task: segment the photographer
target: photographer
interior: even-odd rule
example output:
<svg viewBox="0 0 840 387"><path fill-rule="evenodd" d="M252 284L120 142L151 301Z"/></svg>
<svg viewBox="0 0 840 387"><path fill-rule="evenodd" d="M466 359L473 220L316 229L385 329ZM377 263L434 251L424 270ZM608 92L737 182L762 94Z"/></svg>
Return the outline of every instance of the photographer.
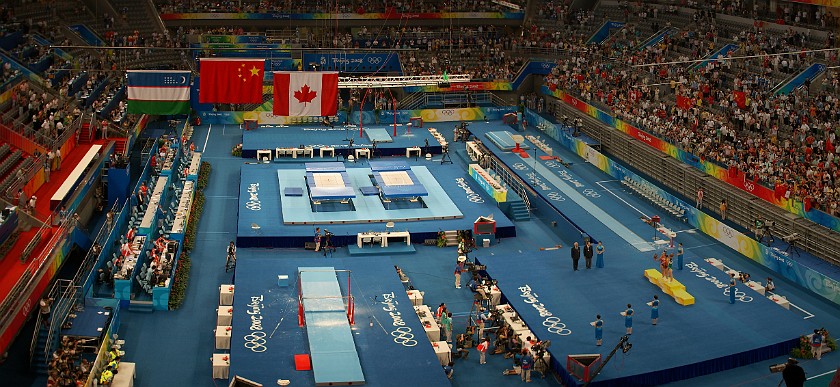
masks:
<svg viewBox="0 0 840 387"><path fill-rule="evenodd" d="M227 248L226 268L225 269L226 273L231 269L235 268L236 262L236 246L232 240Z"/></svg>
<svg viewBox="0 0 840 387"><path fill-rule="evenodd" d="M782 372L783 379L787 387L803 387L806 380L805 372L798 364L798 360L789 357L787 364Z"/></svg>

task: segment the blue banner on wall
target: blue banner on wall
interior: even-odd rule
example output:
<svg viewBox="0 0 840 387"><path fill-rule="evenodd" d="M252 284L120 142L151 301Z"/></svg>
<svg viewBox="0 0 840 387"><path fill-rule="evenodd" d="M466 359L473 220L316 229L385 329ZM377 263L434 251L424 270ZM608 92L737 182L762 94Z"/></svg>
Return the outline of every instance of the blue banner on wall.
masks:
<svg viewBox="0 0 840 387"><path fill-rule="evenodd" d="M303 53L303 66L308 69L311 64L317 64L320 70L325 71L339 71L353 73L392 72L397 72L401 71L399 58L398 54L388 53L352 54L335 54Z"/></svg>
<svg viewBox="0 0 840 387"><path fill-rule="evenodd" d="M610 34L610 30L624 27L625 22L607 21L588 39L587 44L599 44L608 38Z"/></svg>
<svg viewBox="0 0 840 387"><path fill-rule="evenodd" d="M516 91L520 85L527 77L527 76L532 74L539 75L545 75L549 74L556 65L554 62L538 61L529 61L522 69L514 80L512 84L512 89Z"/></svg>

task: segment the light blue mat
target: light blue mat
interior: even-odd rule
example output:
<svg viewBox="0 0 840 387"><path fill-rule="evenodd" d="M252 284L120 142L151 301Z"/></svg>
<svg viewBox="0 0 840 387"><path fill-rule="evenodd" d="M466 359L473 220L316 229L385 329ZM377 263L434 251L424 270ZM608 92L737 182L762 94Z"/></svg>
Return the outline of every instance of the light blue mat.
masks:
<svg viewBox="0 0 840 387"><path fill-rule="evenodd" d="M380 143L388 143L393 142L393 140L387 129L381 128L368 128L363 130L372 144L373 142Z"/></svg>
<svg viewBox="0 0 840 387"><path fill-rule="evenodd" d="M485 137L494 144L500 149L504 151L509 151L515 148L516 144L512 137L512 133L508 131L493 131L485 133ZM526 150L530 148L523 140L523 143L520 143L520 149Z"/></svg>

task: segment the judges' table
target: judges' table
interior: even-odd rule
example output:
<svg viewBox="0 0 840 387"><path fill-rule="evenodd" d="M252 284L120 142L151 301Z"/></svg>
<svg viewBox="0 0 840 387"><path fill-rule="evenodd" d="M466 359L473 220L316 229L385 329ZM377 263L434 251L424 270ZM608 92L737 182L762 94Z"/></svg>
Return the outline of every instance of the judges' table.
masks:
<svg viewBox="0 0 840 387"><path fill-rule="evenodd" d="M440 340L440 328L432 315L430 315L425 318L420 318L422 325L423 323L424 330L430 342L436 342Z"/></svg>
<svg viewBox="0 0 840 387"><path fill-rule="evenodd" d="M759 283L755 281L749 281L745 284L750 288L762 295L765 295L765 287L763 286Z"/></svg>
<svg viewBox="0 0 840 387"><path fill-rule="evenodd" d="M178 208L171 227L170 233L180 233L184 232L185 226L191 210L192 193L194 185L194 181L186 181L179 200Z"/></svg>
<svg viewBox="0 0 840 387"><path fill-rule="evenodd" d="M233 285L220 285L220 299L219 306L231 306L233 301L234 292L235 286Z"/></svg>
<svg viewBox="0 0 840 387"><path fill-rule="evenodd" d="M221 306L221 304L217 310L217 326L227 326L231 325L232 315L232 307L228 306Z"/></svg>
<svg viewBox="0 0 840 387"><path fill-rule="evenodd" d="M164 176L160 176L157 180L144 215L141 221L138 231L144 234L151 234L151 228L157 214L158 207L162 198L162 195L165 189L168 178Z"/></svg>
<svg viewBox="0 0 840 387"><path fill-rule="evenodd" d="M212 361L213 368L212 373L213 379L229 379L229 371L230 359L228 354L213 354Z"/></svg>
<svg viewBox="0 0 840 387"><path fill-rule="evenodd" d="M125 361L119 363L119 372L115 374L112 380L111 387L132 387L134 380L136 376L136 368L135 363L131 362L123 362Z"/></svg>
<svg viewBox="0 0 840 387"><path fill-rule="evenodd" d="M497 305L496 309L502 312L503 318L506 324L510 326L516 334L517 333L523 331L529 331L527 326L520 318L516 317L513 309L507 304Z"/></svg>
<svg viewBox="0 0 840 387"><path fill-rule="evenodd" d="M501 299L501 295L502 293L497 286L493 285L494 286L483 286L478 288L478 292L488 299L492 308L498 305Z"/></svg>
<svg viewBox="0 0 840 387"><path fill-rule="evenodd" d="M231 333L231 326L217 326L215 333L215 343L216 349L230 349Z"/></svg>
<svg viewBox="0 0 840 387"><path fill-rule="evenodd" d="M421 292L417 290L408 290L407 292L408 298L412 301L412 305L416 306L423 305L423 296Z"/></svg>
<svg viewBox="0 0 840 387"><path fill-rule="evenodd" d="M406 231L395 231L391 232L375 232L357 233L357 247L362 248L365 239L370 239L371 241L378 240L381 247L388 247L389 244L388 240L391 238L404 240L407 245L411 246L410 232Z"/></svg>
<svg viewBox="0 0 840 387"><path fill-rule="evenodd" d="M446 341L436 341L431 343L433 347L436 355L439 360L440 364L446 366L451 360L451 349L449 345Z"/></svg>

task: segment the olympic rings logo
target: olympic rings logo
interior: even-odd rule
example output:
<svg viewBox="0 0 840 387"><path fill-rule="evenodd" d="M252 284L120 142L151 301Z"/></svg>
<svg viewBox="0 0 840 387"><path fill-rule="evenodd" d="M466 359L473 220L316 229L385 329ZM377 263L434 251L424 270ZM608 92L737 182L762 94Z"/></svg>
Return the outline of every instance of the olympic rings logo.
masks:
<svg viewBox="0 0 840 387"><path fill-rule="evenodd" d="M542 325L546 327L548 332L563 336L569 335L573 332L570 329L566 328L566 324L562 323L559 317L555 316L549 316L543 321Z"/></svg>
<svg viewBox="0 0 840 387"><path fill-rule="evenodd" d="M382 58L380 57L368 57L367 59L370 64L380 64L382 60Z"/></svg>
<svg viewBox="0 0 840 387"><path fill-rule="evenodd" d="M245 348L249 349L256 353L261 353L267 350L266 344L267 342L265 338L266 336L265 332L261 331L255 331L243 337L246 340L244 344Z"/></svg>
<svg viewBox="0 0 840 387"><path fill-rule="evenodd" d="M545 162L545 165L550 168L559 168L560 166L559 164L552 160L550 160Z"/></svg>
<svg viewBox="0 0 840 387"><path fill-rule="evenodd" d="M553 64L551 63L544 63L546 62L542 63L542 67L546 69L551 68Z"/></svg>
<svg viewBox="0 0 840 387"><path fill-rule="evenodd" d="M751 192L755 189L755 184L752 182L744 180L744 187L746 191Z"/></svg>
<svg viewBox="0 0 840 387"><path fill-rule="evenodd" d="M477 193L472 193L467 195L468 200L473 203L479 203L477 204L483 203L485 202L481 195Z"/></svg>
<svg viewBox="0 0 840 387"><path fill-rule="evenodd" d="M565 197L564 197L559 193L553 191L549 193L548 192L547 196L549 200L556 201L565 201Z"/></svg>
<svg viewBox="0 0 840 387"><path fill-rule="evenodd" d="M529 168L523 163L516 163L512 165L513 168L520 171L526 170Z"/></svg>
<svg viewBox="0 0 840 387"><path fill-rule="evenodd" d="M247 209L254 211L259 211L261 208L261 203L258 201L248 201L245 206L246 206Z"/></svg>
<svg viewBox="0 0 840 387"><path fill-rule="evenodd" d="M411 331L411 327L402 326L391 332L391 334L394 338L393 341L398 344L408 347L412 347L417 345L417 341L413 339L415 337Z"/></svg>
<svg viewBox="0 0 840 387"><path fill-rule="evenodd" d="M444 115L450 116L456 113L455 112L455 111L451 109L443 109L442 111L441 109L441 114Z"/></svg>
<svg viewBox="0 0 840 387"><path fill-rule="evenodd" d="M588 189L583 190L583 194L588 197L595 198L600 198L601 196L600 194L592 189L586 188Z"/></svg>
<svg viewBox="0 0 840 387"><path fill-rule="evenodd" d="M747 303L752 301L754 297L748 296L747 296L745 292L739 291L735 287L735 299L741 302ZM730 290L731 287L726 287L723 292L725 296L729 296Z"/></svg>

